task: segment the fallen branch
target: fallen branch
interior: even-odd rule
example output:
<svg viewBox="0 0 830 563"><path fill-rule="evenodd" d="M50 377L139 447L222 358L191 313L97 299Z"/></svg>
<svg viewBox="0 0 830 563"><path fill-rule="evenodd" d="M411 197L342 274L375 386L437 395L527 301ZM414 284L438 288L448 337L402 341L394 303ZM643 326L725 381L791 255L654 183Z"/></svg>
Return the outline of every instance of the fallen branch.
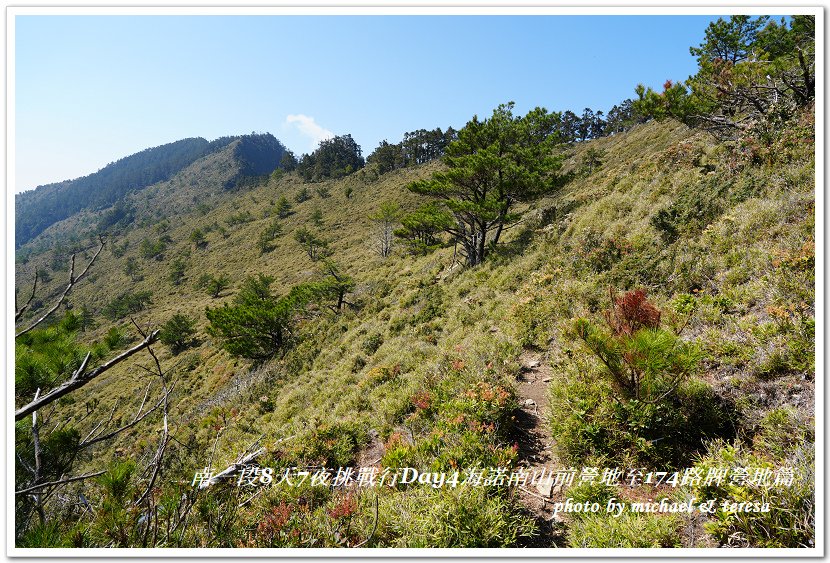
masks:
<svg viewBox="0 0 830 563"><path fill-rule="evenodd" d="M202 482L199 486L199 489L203 489L219 482L219 480L226 478L241 468L249 464L266 452L265 448L261 448L246 456L245 456L235 462L219 473L210 477L207 481Z"/></svg>
<svg viewBox="0 0 830 563"><path fill-rule="evenodd" d="M172 385L153 407L142 414L140 409L136 415L136 417L129 423L106 434L97 436L91 439L88 437L83 441L78 444L78 449L82 449L90 446L96 443L107 440L128 429L134 426L162 406L173 389Z"/></svg>

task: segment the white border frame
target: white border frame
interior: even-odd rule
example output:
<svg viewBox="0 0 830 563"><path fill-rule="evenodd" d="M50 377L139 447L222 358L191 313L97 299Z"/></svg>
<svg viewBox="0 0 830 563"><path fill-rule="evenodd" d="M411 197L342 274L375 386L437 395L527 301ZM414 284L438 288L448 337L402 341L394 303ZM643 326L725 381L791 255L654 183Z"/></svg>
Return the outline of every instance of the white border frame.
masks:
<svg viewBox="0 0 830 563"><path fill-rule="evenodd" d="M661 6L647 1L638 6L552 6L548 3L524 2L519 6L507 6L501 1L459 2L445 6L420 2L401 4L372 0L355 5L342 3L301 5L229 7L223 6L201 6L187 2L178 7L116 7L103 5L79 7L6 6L6 242L5 246L6 282L6 422L14 409L14 379L8 375L14 373L14 264L14 191L9 188L15 185L15 93L14 88L15 16L31 15L391 15L688 15L794 13L816 15L816 262L816 344L825 344L824 256L825 248L824 212L824 125L825 75L824 8L817 6L791 6L750 4L737 2L730 6L712 4L678 7ZM825 368L824 345L816 345L815 405L816 455L815 509L816 543L815 548L793 549L711 549L707 548L651 549L431 548L371 548L349 549L327 548L192 548L66 549L18 548L14 546L14 501L13 467L9 463L9 446L14 443L14 424L6 424L6 556L11 557L74 557L90 558L113 557L148 557L155 558L192 557L369 558L426 557L432 558L619 557L653 558L698 557L767 557L780 558L823 557L825 552L824 440Z"/></svg>

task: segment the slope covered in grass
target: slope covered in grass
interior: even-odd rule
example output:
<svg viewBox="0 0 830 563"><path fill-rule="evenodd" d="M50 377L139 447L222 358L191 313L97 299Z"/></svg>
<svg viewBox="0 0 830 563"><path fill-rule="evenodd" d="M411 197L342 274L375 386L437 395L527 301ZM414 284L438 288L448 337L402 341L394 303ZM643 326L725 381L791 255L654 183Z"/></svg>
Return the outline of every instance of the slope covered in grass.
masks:
<svg viewBox="0 0 830 563"><path fill-rule="evenodd" d="M537 518L512 486L313 487L309 485L248 489L231 484L199 490L191 485L195 471L225 468L246 451L266 450L256 461L280 474L293 467L410 467L437 473L501 467L514 471L529 464L522 456L521 396L516 394L523 350L534 350L551 370L548 393L554 467L641 467L680 470L727 457L798 468L803 489L789 488L783 502L807 525L781 541L789 547L810 542L811 461L814 407L814 168L811 115L805 115L758 158L671 121L644 123L625 133L564 148L572 180L557 192L520 209L522 217L481 266L466 269L456 262L453 246L412 257L399 245L387 259L378 255L379 225L370 219L386 201L411 211L422 201L404 187L442 167L438 161L378 176L371 167L339 180L304 185L294 174L276 175L258 185L225 192L222 163L207 160L133 198L137 221L112 238L90 274L71 294L72 311L88 308L97 323L78 335L86 344L108 341L113 354L137 338L129 317L142 327L160 326L179 313L195 321L194 345L174 356L165 346L154 347L169 383L171 433L155 517L161 531L148 532L140 511L121 510L114 499L140 497L148 477L140 473L156 452L160 419L129 429L113 444L99 444L78 460L76 471L108 469L107 478L72 485L95 503L91 513L67 505L51 527L33 525L17 544L234 547L367 545L373 547L576 546L680 545L694 547L732 543L738 530L751 546L760 542L749 531L783 523L723 518L689 523L668 515L646 515L614 521L593 516L552 522ZM332 262L355 282L346 306L335 312L324 303L302 310L290 347L259 366L229 355L208 329L205 309L233 303L245 279L261 273L273 277L272 291L282 296L299 283L323 279L326 274L294 237L305 226L327 240ZM659 330L694 353L694 369L667 402L647 407L627 400L576 328L577 318L603 329L613 296L640 288L660 314ZM138 407L152 375L152 362L145 356L120 365L58 406L52 417L74 418L82 436L111 411L126 421ZM38 292L46 306L65 284L62 250L53 245L72 231L84 245L96 215L45 232L16 273L22 297L36 270L53 272ZM555 491L552 499L626 497L630 491L583 488L582 492ZM718 497L740 498L758 491L719 490ZM210 292L210 281L225 277L227 288ZM126 311L136 294L147 297L130 314ZM280 198L290 201L291 211L280 218ZM691 485L663 492L679 499ZM124 480L126 493L111 487L115 478ZM107 469L99 460L116 459Z"/></svg>

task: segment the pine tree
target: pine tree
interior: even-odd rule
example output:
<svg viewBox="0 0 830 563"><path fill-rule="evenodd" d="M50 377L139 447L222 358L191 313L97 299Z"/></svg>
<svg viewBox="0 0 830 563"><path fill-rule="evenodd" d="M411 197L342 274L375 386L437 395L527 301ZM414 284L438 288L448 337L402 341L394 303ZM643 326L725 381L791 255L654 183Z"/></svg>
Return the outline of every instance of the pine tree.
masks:
<svg viewBox="0 0 830 563"><path fill-rule="evenodd" d="M542 108L536 108L523 117L515 117L512 112L513 102L499 106L490 118L482 121L475 117L459 132L457 140L449 145L443 158L448 170L435 173L431 179L414 182L408 186L411 191L439 200L453 218L453 224L444 229L462 244L468 266L475 266L484 260L489 245L497 245L504 228L516 218L510 211L517 202L527 201L556 187L558 178L555 174L561 166L561 158L552 153L560 137L554 132L559 117Z"/></svg>

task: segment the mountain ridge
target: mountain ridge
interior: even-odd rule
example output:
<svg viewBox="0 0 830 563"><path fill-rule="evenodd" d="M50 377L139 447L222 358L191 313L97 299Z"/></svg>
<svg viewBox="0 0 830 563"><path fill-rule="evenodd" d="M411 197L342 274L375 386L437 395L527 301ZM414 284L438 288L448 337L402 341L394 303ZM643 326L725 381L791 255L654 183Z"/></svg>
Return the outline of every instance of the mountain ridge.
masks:
<svg viewBox="0 0 830 563"><path fill-rule="evenodd" d="M210 141L200 137L193 137L145 149L137 153L123 157L95 172L79 178L44 185L15 195L15 248L18 249L57 222L83 211L97 211L114 205L128 195L145 189L160 182L168 181L197 161L236 143L233 155L240 163L237 177L229 178L226 188L232 187L239 177L247 175L263 175L275 170L286 148L270 133L259 134L253 133L249 135L226 136Z"/></svg>

